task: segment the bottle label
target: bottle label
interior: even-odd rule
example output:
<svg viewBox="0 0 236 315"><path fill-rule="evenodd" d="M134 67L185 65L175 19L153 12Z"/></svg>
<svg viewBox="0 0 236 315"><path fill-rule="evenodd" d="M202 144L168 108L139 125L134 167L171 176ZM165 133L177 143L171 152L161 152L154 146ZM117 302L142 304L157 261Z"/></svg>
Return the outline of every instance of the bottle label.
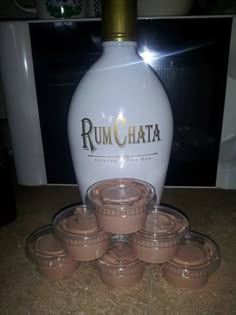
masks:
<svg viewBox="0 0 236 315"><path fill-rule="evenodd" d="M136 125L129 125L126 117L118 117L114 120L114 124L111 126L98 126L94 125L92 120L88 118L83 118L81 122L82 124L82 147L84 150L88 150L93 153L101 146L115 145L119 147L119 148L123 148L129 145L146 144L161 141L161 137L159 128L159 124L149 124L134 126Z"/></svg>
<svg viewBox="0 0 236 315"><path fill-rule="evenodd" d="M144 110L140 115L140 109L144 106L138 104L139 99L132 101L132 106L127 105L128 100L122 107L117 103L111 105L108 110L99 103L97 110L92 109L88 110L86 106L78 110L78 114L73 113L70 117L69 132L70 145L72 150L72 155L73 163L78 183L83 201L85 201L87 189L94 183L109 178L135 178L143 180L153 185L156 192L157 202L160 201L168 164L172 138L172 120L171 113L168 108L168 104L158 107L159 100L153 101L146 111ZM137 105L135 111L133 101ZM126 109L116 111L121 107Z"/></svg>

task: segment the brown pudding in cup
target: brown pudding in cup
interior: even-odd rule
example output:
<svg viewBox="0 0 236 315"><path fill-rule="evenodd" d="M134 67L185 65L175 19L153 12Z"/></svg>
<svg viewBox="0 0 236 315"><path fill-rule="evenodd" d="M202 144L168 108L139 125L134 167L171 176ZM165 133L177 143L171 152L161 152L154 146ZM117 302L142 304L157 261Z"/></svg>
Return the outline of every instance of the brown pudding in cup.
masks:
<svg viewBox="0 0 236 315"><path fill-rule="evenodd" d="M82 261L88 261L93 260L102 256L106 251L109 247L110 243L110 233L104 231L98 226L95 214L87 209L88 208L84 205L75 206L69 207L61 211L54 217L53 222L53 227L55 232L64 244L66 251L70 257L75 260Z"/></svg>
<svg viewBox="0 0 236 315"><path fill-rule="evenodd" d="M87 191L88 203L91 208L95 209L97 218L99 225L103 230L116 234L126 234L135 232L144 226L148 210L155 200L155 195L154 188L150 184L140 180L125 178L105 180L92 185Z"/></svg>
<svg viewBox="0 0 236 315"><path fill-rule="evenodd" d="M144 273L145 267L145 263L135 257L131 246L127 242L123 241L116 241L106 253L100 258L95 262L97 268L101 279L104 283L112 287L128 287L133 285L142 279Z"/></svg>
<svg viewBox="0 0 236 315"><path fill-rule="evenodd" d="M159 205L155 205L148 213L145 225L141 230L131 235L131 242L134 248L136 256L140 259L146 262L151 263L163 263L173 258L178 250L178 246L181 240L188 230L189 228L189 224L187 218L181 213L173 208Z"/></svg>
<svg viewBox="0 0 236 315"><path fill-rule="evenodd" d="M201 234L194 232L189 232L184 238L181 243L175 257L170 261L163 265L163 276L169 283L178 288L195 289L199 289L207 283L209 277L213 272L217 270L220 265L221 259L220 252L218 246L212 240L205 236Z"/></svg>
<svg viewBox="0 0 236 315"><path fill-rule="evenodd" d="M30 261L36 264L39 273L48 279L54 280L63 278L70 275L75 272L80 263L72 260L66 253L62 243L56 238L51 226L46 226L39 229L34 232L27 238L25 248L26 255Z"/></svg>

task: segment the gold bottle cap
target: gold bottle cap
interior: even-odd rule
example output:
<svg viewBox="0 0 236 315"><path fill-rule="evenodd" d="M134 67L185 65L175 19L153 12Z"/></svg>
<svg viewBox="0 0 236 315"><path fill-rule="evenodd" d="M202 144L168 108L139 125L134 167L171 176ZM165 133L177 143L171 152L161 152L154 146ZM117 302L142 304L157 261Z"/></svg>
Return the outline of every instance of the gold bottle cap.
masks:
<svg viewBox="0 0 236 315"><path fill-rule="evenodd" d="M136 41L136 31L137 9L137 0L102 0L102 32L104 41Z"/></svg>

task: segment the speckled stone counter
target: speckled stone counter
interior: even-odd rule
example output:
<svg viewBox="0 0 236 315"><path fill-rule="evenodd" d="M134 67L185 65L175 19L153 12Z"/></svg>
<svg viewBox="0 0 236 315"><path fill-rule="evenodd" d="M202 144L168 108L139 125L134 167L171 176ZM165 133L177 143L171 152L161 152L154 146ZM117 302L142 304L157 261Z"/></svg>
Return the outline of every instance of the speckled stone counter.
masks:
<svg viewBox="0 0 236 315"><path fill-rule="evenodd" d="M52 282L42 278L31 263L25 258L24 247L26 237L34 230L51 222L52 217L60 208L80 201L78 192L75 187L18 187L16 196L18 216L15 222L7 226L0 227L0 246L1 250L0 269L0 315L46 315L51 314L64 315L69 314L82 315L105 314L109 315L148 314L152 315L165 314L200 314L236 314L236 191L227 191L212 189L165 189L162 200L163 203L175 206L185 212L191 223L192 229L206 234L216 241L221 249L222 255L222 264L220 268L210 279L207 285L200 290L192 291L173 288L161 277L159 265L148 265L143 280L132 288L126 289L112 289L101 282L92 263L82 263L77 271L72 277Z"/></svg>

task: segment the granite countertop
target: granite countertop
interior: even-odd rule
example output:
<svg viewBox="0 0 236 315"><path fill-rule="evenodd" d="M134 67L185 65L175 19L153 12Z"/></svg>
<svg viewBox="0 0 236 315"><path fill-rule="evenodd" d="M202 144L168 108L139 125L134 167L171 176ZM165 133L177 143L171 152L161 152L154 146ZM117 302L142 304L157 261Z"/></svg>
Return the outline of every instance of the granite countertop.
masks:
<svg viewBox="0 0 236 315"><path fill-rule="evenodd" d="M158 265L147 265L143 280L136 285L128 289L121 289L111 288L102 283L91 263L82 263L77 271L71 277L56 281L49 281L40 276L34 266L26 258L24 252L25 239L31 232L40 227L51 223L52 216L61 208L80 201L78 192L75 187L24 187L18 186L16 194L18 216L14 223L0 228L0 246L1 250L0 271L0 315L44 315L51 314L64 315L68 314L85 315L107 314L111 315L142 314L156 315L161 314L200 314L236 314L236 284L236 192L213 189L165 189L162 200L163 203L172 205L184 211L190 221L192 229L208 235L218 243L222 253L222 263L220 269L212 275L208 283L202 289L193 291L174 288L163 279Z"/></svg>

